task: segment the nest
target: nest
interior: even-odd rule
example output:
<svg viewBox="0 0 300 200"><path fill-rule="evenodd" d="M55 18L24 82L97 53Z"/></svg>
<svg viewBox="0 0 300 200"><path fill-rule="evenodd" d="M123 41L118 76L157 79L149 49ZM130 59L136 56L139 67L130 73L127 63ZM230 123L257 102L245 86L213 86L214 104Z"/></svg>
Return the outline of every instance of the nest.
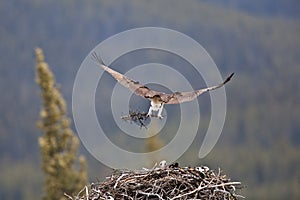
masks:
<svg viewBox="0 0 300 200"><path fill-rule="evenodd" d="M169 165L166 165L164 161L162 161L159 167L153 167L152 169L132 170L115 170L114 173L103 182L99 183L94 183L87 187L87 186L73 199L88 200L97 200L108 199L112 200L116 199L137 200L160 200L203 199L239 199L244 197L235 193L241 189L241 182L234 182L221 173L220 169L216 172L205 166L195 167L179 167L177 163Z"/></svg>

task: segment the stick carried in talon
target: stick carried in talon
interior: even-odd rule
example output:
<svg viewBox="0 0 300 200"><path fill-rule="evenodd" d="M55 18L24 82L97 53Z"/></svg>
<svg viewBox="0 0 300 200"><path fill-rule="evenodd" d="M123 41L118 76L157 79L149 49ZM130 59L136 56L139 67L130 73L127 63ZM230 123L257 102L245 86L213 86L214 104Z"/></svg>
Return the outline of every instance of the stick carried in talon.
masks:
<svg viewBox="0 0 300 200"><path fill-rule="evenodd" d="M163 118L162 114L163 106L166 104L179 104L184 102L188 102L193 100L203 93L217 89L223 86L230 81L234 73L227 77L224 82L217 85L197 90L188 92L176 92L171 94L167 94L153 90L152 90L136 81L135 81L120 73L106 66L96 52L93 52L91 55L92 59L98 64L106 71L110 74L122 85L137 95L141 96L151 101L151 105L148 112L147 116L152 117L153 111L158 112L157 117L161 119Z"/></svg>

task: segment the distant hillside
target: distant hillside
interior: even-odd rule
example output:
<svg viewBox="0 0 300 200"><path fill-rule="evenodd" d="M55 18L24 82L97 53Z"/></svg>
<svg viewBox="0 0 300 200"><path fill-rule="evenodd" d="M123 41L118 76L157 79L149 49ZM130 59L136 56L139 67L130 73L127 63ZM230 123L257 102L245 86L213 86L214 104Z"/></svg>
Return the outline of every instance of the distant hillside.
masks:
<svg viewBox="0 0 300 200"><path fill-rule="evenodd" d="M97 43L118 32L137 27L152 26L171 28L189 35L203 45L216 62L224 76L234 71L236 75L227 90L228 105L227 118L222 136L213 152L203 161L215 167L221 166L227 172L248 185L247 190L252 198L262 199L272 191L273 199L287 198L292 199L300 196L298 189L299 166L300 140L299 134L300 104L300 86L298 82L300 71L300 33L298 1L277 1L272 8L271 1L264 1L263 7L259 0L247 1L247 6L234 0L230 0L228 6L217 0L212 3L194 0L187 2L177 0L153 1L128 0L122 1L105 1L93 0L89 1L69 0L59 1L17 0L0 2L0 90L1 94L0 105L0 176L4 182L0 181L0 199L38 199L40 176L34 169L39 169L39 153L36 140L40 133L35 126L40 104L37 87L34 82L34 63L33 50L37 45L43 48L48 63L53 71L70 106L73 82L77 71L85 56ZM195 145L180 159L194 163L199 146ZM206 112L201 117L204 121L209 119L209 109L205 108L209 99L206 95L201 105ZM122 63L116 61L117 68L137 62L132 55ZM19 185L25 180L30 180L26 188ZM105 174L90 174L90 177L105 176ZM207 125L202 123L200 133ZM100 172L90 165L91 170ZM24 173L20 173L24 166ZM196 83L199 80L190 80Z"/></svg>
<svg viewBox="0 0 300 200"><path fill-rule="evenodd" d="M299 20L300 19L300 15L299 11L300 7L300 2L296 0L253 0L249 1L233 0L225 0L227 1L219 0L202 0L208 3L211 3L222 6L227 8L240 10L250 14L251 15L258 15L266 17L276 17L287 18L295 20Z"/></svg>

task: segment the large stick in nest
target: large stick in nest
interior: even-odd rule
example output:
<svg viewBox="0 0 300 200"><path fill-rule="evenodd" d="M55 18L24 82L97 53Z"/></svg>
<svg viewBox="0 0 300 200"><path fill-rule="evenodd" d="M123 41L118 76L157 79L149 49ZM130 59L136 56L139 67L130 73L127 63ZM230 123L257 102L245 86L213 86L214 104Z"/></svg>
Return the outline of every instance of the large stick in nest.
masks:
<svg viewBox="0 0 300 200"><path fill-rule="evenodd" d="M177 163L169 165L161 164L161 166L150 169L134 170L116 170L111 176L106 178L106 180L100 183L92 183L89 187L85 187L76 197L72 198L68 196L70 199L91 200L109 199L112 200L116 199L137 200L171 200L194 199L239 199L244 197L236 193L242 187L240 182L231 181L231 180L221 173L220 169L216 172L205 166L195 167L179 167Z"/></svg>

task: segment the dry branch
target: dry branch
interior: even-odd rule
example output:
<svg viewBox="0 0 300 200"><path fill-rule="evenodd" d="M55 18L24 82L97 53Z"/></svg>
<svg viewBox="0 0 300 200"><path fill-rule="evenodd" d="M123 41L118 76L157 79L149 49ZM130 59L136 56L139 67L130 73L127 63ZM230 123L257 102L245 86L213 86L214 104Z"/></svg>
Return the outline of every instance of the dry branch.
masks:
<svg viewBox="0 0 300 200"><path fill-rule="evenodd" d="M129 114L125 116L122 116L121 119L125 120L123 121L128 121L133 122L137 124L142 128L142 127L147 128L146 124L146 120L150 117L145 112L135 111L129 110Z"/></svg>

